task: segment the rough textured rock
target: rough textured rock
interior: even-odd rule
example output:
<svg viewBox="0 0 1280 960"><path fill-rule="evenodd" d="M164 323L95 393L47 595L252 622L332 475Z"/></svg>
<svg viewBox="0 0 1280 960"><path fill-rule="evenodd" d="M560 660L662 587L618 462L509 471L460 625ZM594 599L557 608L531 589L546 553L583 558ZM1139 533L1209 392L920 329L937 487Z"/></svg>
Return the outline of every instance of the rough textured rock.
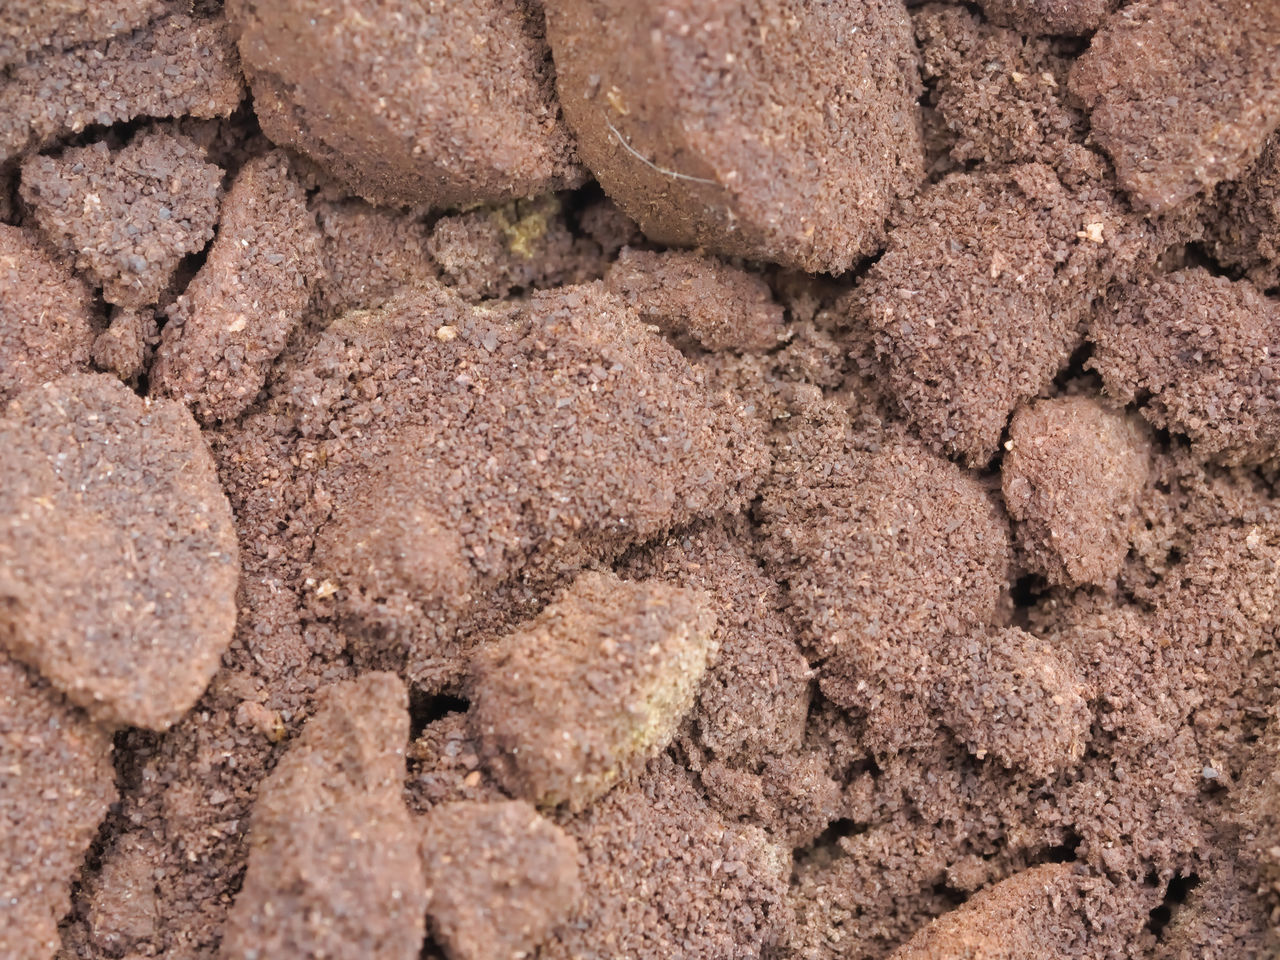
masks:
<svg viewBox="0 0 1280 960"><path fill-rule="evenodd" d="M203 152L190 138L153 130L114 152L104 141L65 151L56 157L34 155L23 164L21 194L45 238L95 284L102 286L106 301L132 308L154 303L168 285L181 258L201 250L214 235L223 170L205 161Z"/></svg>
<svg viewBox="0 0 1280 960"><path fill-rule="evenodd" d="M326 689L299 737L262 784L251 817L249 867L227 924L219 956L224 960L247 960L267 956L293 960L323 956L337 960L416 960L422 948L426 894L417 831L401 795L409 721L405 686L394 675L373 673Z"/></svg>
<svg viewBox="0 0 1280 960"><path fill-rule="evenodd" d="M0 80L0 163L50 144L58 138L91 125L107 125L144 117L225 117L233 112L243 96L243 83L234 45L221 18L210 19L176 15L157 20L142 30L99 43L50 54L13 67Z"/></svg>
<svg viewBox="0 0 1280 960"><path fill-rule="evenodd" d="M1274 53L1280 42L1280 6L1253 0L1140 0L1123 7L1107 19L1071 72L1069 90L1090 108L1091 135L1113 160L1118 180L1138 207L1157 212L1166 210L1223 180L1235 179L1256 158L1265 140L1280 121L1280 63Z"/></svg>
<svg viewBox="0 0 1280 960"><path fill-rule="evenodd" d="M1143 415L1156 426L1189 436L1196 454L1230 464L1255 462L1273 458L1280 439L1277 345L1280 341L1280 303L1264 297L1247 281L1233 282L1195 267L1126 287L1112 306L1095 316L1088 335L1095 347L1091 365L1101 373L1109 395L1124 403L1140 402Z"/></svg>
<svg viewBox="0 0 1280 960"><path fill-rule="evenodd" d="M1069 586L1088 584L1104 586L1115 578L1129 548L1130 523L1148 475L1151 441L1139 422L1089 396L1081 395L1038 401L1018 411L1011 423L1001 470L1004 499L1026 563L1052 583Z"/></svg>
<svg viewBox="0 0 1280 960"><path fill-rule="evenodd" d="M573 811L582 810L668 745L685 713L692 707L703 675L717 652L713 641L714 613L705 594L658 583L627 583L607 574L583 573L561 597L513 635L478 652L469 686L472 698L471 728L490 771L507 791L545 808L565 804Z"/></svg>
<svg viewBox="0 0 1280 960"><path fill-rule="evenodd" d="M1016 627L983 630L950 640L938 657L943 672L940 718L980 760L991 754L1007 766L1023 768L1038 778L1069 769L1081 758L1089 738L1093 713L1087 702L1092 694L1072 662L1044 641Z"/></svg>
<svg viewBox="0 0 1280 960"><path fill-rule="evenodd" d="M205 442L187 411L173 402L146 402L109 375L74 375L17 396L0 419L0 478L0 642L12 655L38 669L72 700L103 721L164 729L178 719L201 695L230 640L235 625L238 554L231 513Z"/></svg>
<svg viewBox="0 0 1280 960"><path fill-rule="evenodd" d="M71 906L70 889L85 854L116 795L110 734L92 723L43 680L0 652L0 801L0 953L6 957L41 960L54 957L60 945L57 924ZM5 626L0 620L0 638Z"/></svg>
<svg viewBox="0 0 1280 960"><path fill-rule="evenodd" d="M469 0L464 4L440 2L346 3L337 5L311 0L231 0L227 14L239 29L239 45L263 130L274 142L299 149L357 194L373 202L437 207L506 200L578 185L582 180L571 140L560 120L540 9L528 0Z"/></svg>
<svg viewBox="0 0 1280 960"><path fill-rule="evenodd" d="M23 390L53 380L65 374L87 370L95 335L92 297L86 286L50 255L28 233L16 227L0 224L0 404Z"/></svg>
<svg viewBox="0 0 1280 960"><path fill-rule="evenodd" d="M657 243L700 246L716 253L773 261L810 271L842 272L884 243L883 223L895 199L913 191L924 175L916 100L920 88L909 18L900 0L815 7L791 0L697 2L673 0L628 3L617 0L553 0L545 5L561 101L583 159L609 195Z"/></svg>
<svg viewBox="0 0 1280 960"><path fill-rule="evenodd" d="M582 894L576 843L552 822L544 818L529 804L519 801L477 803L464 801L436 807L424 819L423 868L429 889L427 912L430 934L450 960L504 960L531 955L553 929L573 913Z"/></svg>
<svg viewBox="0 0 1280 960"><path fill-rule="evenodd" d="M225 199L219 234L203 267L171 309L151 371L152 393L186 402L203 422L232 419L253 402L266 379L267 366L279 355L308 305L311 287L320 271L320 234L302 187L292 178L286 158L278 152L253 160L240 172Z"/></svg>
<svg viewBox="0 0 1280 960"><path fill-rule="evenodd" d="M959 960L979 957L983 960L1014 960L1048 953L1057 956L1087 956L1092 946L1084 913L1085 892L1101 882L1072 862L1035 867L992 886L958 908L933 922L892 955L892 960Z"/></svg>

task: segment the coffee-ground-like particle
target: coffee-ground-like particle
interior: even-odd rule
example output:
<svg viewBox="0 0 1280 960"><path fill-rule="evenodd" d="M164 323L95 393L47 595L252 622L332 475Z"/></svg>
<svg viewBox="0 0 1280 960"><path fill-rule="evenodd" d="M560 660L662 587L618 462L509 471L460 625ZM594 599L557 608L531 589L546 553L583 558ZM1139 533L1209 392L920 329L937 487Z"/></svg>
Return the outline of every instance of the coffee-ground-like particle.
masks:
<svg viewBox="0 0 1280 960"><path fill-rule="evenodd" d="M764 536L760 549L773 576L786 581L789 607L797 619L811 659L816 660L823 693L843 706L868 714L866 740L878 749L895 749L929 734L938 721L930 695L941 666L936 657L945 635L993 621L1009 575L1010 549L1006 520L980 480L911 440L890 441L874 452L862 451L844 435L846 421L836 409L832 421L815 420L794 430L777 446L774 475L763 489L758 512Z"/></svg>
<svg viewBox="0 0 1280 960"><path fill-rule="evenodd" d="M93 363L100 369L113 373L125 382L135 382L147 365L153 349L160 339L158 323L153 309L145 307L134 309L119 309L114 312L109 326L94 339L92 350Z"/></svg>
<svg viewBox="0 0 1280 960"><path fill-rule="evenodd" d="M777 346L784 336L784 311L762 279L714 258L681 251L660 253L624 248L606 276L605 287L630 303L644 321L654 325L678 342L688 337L708 350L765 351Z"/></svg>
<svg viewBox="0 0 1280 960"><path fill-rule="evenodd" d="M428 889L427 913L430 936L450 960L509 960L530 955L560 923L572 915L582 895L576 842L524 801L481 803L463 801L435 807L423 820L422 866Z"/></svg>
<svg viewBox="0 0 1280 960"><path fill-rule="evenodd" d="M1280 134L1273 134L1256 162L1238 180L1219 185L1217 214L1209 219L1207 230L1210 252L1219 263L1245 271L1246 276L1261 290L1280 286Z"/></svg>
<svg viewBox="0 0 1280 960"><path fill-rule="evenodd" d="M459 616L480 612L494 600L494 588L519 573L524 584L555 589L580 568L694 520L742 505L765 459L759 426L708 389L696 368L617 300L593 284L536 293L526 301L471 307L437 284L402 293L377 311L351 313L329 325L312 350L287 367L271 408L299 431L319 467L317 481L331 498L331 519L318 533L313 577L337 587L335 599L349 634L370 656L390 658L415 681L434 687L462 677L469 640L456 629Z"/></svg>
<svg viewBox="0 0 1280 960"><path fill-rule="evenodd" d="M217 117L231 115L243 97L243 82L234 45L222 18L197 18L183 14L163 18L132 34L40 57L15 66L0 81L0 163L45 146L70 133L77 133L89 126L124 122L139 117Z"/></svg>
<svg viewBox="0 0 1280 960"><path fill-rule="evenodd" d="M583 181L571 140L560 119L540 8L529 0L468 0L464 3L414 2L329 4L313 0L231 0L227 15L239 29L239 44L262 129L274 142L300 150L357 194L375 203L438 207L500 201L578 185Z"/></svg>
<svg viewBox="0 0 1280 960"><path fill-rule="evenodd" d="M640 779L617 789L564 826L580 845L584 896L574 920L563 925L541 949L546 960L567 960L604 955L629 957L635 960L667 960L676 954L690 960L720 960L726 956L751 960L784 943L789 920L785 896L791 867L789 850L770 842L760 829L728 822L707 805L686 774L667 759L658 759Z"/></svg>
<svg viewBox="0 0 1280 960"><path fill-rule="evenodd" d="M249 866L227 922L219 956L223 960L330 958L334 960L416 960L422 947L427 892L415 825L401 795L409 727L406 689L398 677L372 672L356 680L332 685L320 693L316 711L260 788L251 818Z"/></svg>
<svg viewBox="0 0 1280 960"><path fill-rule="evenodd" d="M1217 277L1198 267L1126 287L1107 310L1097 313L1088 332L1095 349L1090 364L1101 373L1109 395L1124 403L1140 402L1142 414L1154 425L1188 436L1197 455L1230 464L1256 462L1272 458L1280 438L1280 401L1274 385L1280 378L1280 303L1263 296L1248 282Z"/></svg>
<svg viewBox="0 0 1280 960"><path fill-rule="evenodd" d="M913 192L923 176L916 98L920 87L909 18L901 0L882 0L815 7L795 0L706 4L684 0L549 0L545 8L562 105L583 159L607 193L655 242L703 247L715 253L772 261L813 272L842 272L883 244L885 219L895 199Z"/></svg>
<svg viewBox="0 0 1280 960"><path fill-rule="evenodd" d="M443 217L433 226L428 246L431 254L454 289L467 299L506 297L516 290L551 287L596 279L603 271L604 263L597 244L572 234L563 212L563 203L554 195L547 195Z"/></svg>
<svg viewBox="0 0 1280 960"><path fill-rule="evenodd" d="M202 250L214 234L223 170L205 161L203 153L188 137L152 130L115 152L103 141L52 156L33 156L23 164L21 195L32 210L34 220L47 240L102 290L104 298L111 303L133 308L156 302L183 256Z"/></svg>
<svg viewBox="0 0 1280 960"><path fill-rule="evenodd" d="M1138 0L1110 15L1071 71L1069 90L1090 108L1091 137L1112 157L1118 179L1138 207L1156 212L1166 210L1221 181L1236 178L1254 160L1280 119L1280 59L1274 54L1280 43L1280 5L1256 0Z"/></svg>
<svg viewBox="0 0 1280 960"><path fill-rule="evenodd" d="M948 960L972 957L999 960L1038 956L1098 956L1090 939L1090 926L1085 919L1086 895L1090 888L1104 883L1073 862L1036 866L984 890L955 910L934 921L893 954L891 960Z"/></svg>
<svg viewBox="0 0 1280 960"><path fill-rule="evenodd" d="M287 159L279 151L253 160L242 169L225 198L218 237L199 273L171 308L151 372L152 394L182 400L205 422L233 419L252 403L266 380L267 367L282 351L292 330L300 323L310 298L310 289L320 271L320 233L301 186L291 175Z"/></svg>
<svg viewBox="0 0 1280 960"><path fill-rule="evenodd" d="M144 401L111 375L73 375L18 395L0 420L0 559L0 646L41 672L73 701L104 722L164 729L176 721L203 692L233 634L239 564L231 512L204 440L189 413L177 403Z"/></svg>
<svg viewBox="0 0 1280 960"><path fill-rule="evenodd" d="M1129 548L1129 528L1137 500L1146 483L1151 443L1139 420L1112 409L1093 397L1081 395L1038 401L1020 410L1012 420L1001 471L1005 505L1015 525L1018 542L1027 565L1052 583L1073 586L1085 584L1105 585L1115 578Z"/></svg>
<svg viewBox="0 0 1280 960"><path fill-rule="evenodd" d="M1092 33L1119 4L1120 0L977 0L983 12L993 23L1012 28L1029 35L1075 36Z"/></svg>
<svg viewBox="0 0 1280 960"><path fill-rule="evenodd" d="M467 715L461 711L450 713L428 724L408 749L408 776L405 793L410 808L416 812L423 813L438 805L460 801L492 802L508 799L506 795L496 784L481 760L478 743L471 732Z"/></svg>
<svg viewBox="0 0 1280 960"><path fill-rule="evenodd" d="M1089 303L1102 244L1085 240L1085 213L1048 168L1030 163L1000 173L955 174L916 197L890 236L888 250L861 282L851 308L856 319L870 328L884 371L887 391L927 441L974 465L986 463L995 452L1008 417L1018 405L1047 387L1081 340L1080 323Z"/></svg>
<svg viewBox="0 0 1280 960"><path fill-rule="evenodd" d="M0 404L24 389L44 384L65 374L87 370L95 334L92 296L86 285L42 248L27 231L0 223Z"/></svg>
<svg viewBox="0 0 1280 960"><path fill-rule="evenodd" d="M961 637L951 637L937 657L944 666L940 712L942 721L981 759L991 754L1007 766L1018 766L1038 777L1069 770L1082 756L1089 737L1093 714L1087 702L1090 694L1070 658L1061 656L1051 645L1016 627L982 629Z"/></svg>
<svg viewBox="0 0 1280 960"><path fill-rule="evenodd" d="M57 926L70 907L71 886L85 854L116 795L110 733L92 724L83 712L70 706L49 684L0 652L0 933L0 955L25 960L49 960L61 947ZM0 594L0 611L10 601ZM0 638L6 627L0 614Z"/></svg>
<svg viewBox="0 0 1280 960"><path fill-rule="evenodd" d="M631 774L670 742L680 721L694 703L702 677L716 653L713 637L714 613L704 592L654 582L628 583L608 574L583 573L562 596L518 632L477 653L469 685L472 697L471 728L487 766L504 789L546 808L564 804L579 811Z"/></svg>
<svg viewBox="0 0 1280 960"><path fill-rule="evenodd" d="M143 26L151 20L166 13L190 12L193 0L7 0L0 12L0 69L51 48L57 50L80 44L98 42Z"/></svg>

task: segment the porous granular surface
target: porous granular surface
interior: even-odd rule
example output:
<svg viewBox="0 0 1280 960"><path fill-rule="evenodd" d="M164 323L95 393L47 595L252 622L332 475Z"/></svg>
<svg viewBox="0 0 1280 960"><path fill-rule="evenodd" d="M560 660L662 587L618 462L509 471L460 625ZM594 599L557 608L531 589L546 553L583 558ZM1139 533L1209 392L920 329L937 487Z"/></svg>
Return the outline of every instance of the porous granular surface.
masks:
<svg viewBox="0 0 1280 960"><path fill-rule="evenodd" d="M422 856L428 891L427 913L433 937L449 960L502 960L528 954L576 910L583 893L579 877L578 849L574 840L527 802L503 800L491 803L459 802L436 806L423 820Z"/></svg>
<svg viewBox="0 0 1280 960"><path fill-rule="evenodd" d="M0 957L21 960L997 960L1273 960L1280 955L1280 147L1280 6L1261 0L1012 0L806 3L795 0L326 0L0 1Z"/></svg>
<svg viewBox="0 0 1280 960"><path fill-rule="evenodd" d="M95 725L38 676L0 652L0 769L5 773L0 791L0 855L6 868L0 880L0 950L7 956L44 960L54 956L60 945L56 924L70 906L70 888L99 825L116 796L109 732Z"/></svg>
<svg viewBox="0 0 1280 960"><path fill-rule="evenodd" d="M202 151L188 138L159 132L146 134L115 153L104 142L66 151L57 157L35 156L23 164L21 196L33 209L35 220L47 240L103 291L104 298L115 304L133 308L157 301L182 257L200 251L214 235L223 170L205 161Z"/></svg>
<svg viewBox="0 0 1280 960"><path fill-rule="evenodd" d="M40 385L65 374L87 370L95 337L95 318L90 287L38 243L36 236L15 227L0 223L0 404L24 389Z"/></svg>
<svg viewBox="0 0 1280 960"><path fill-rule="evenodd" d="M163 729L178 719L196 700L216 668L234 628L238 561L231 513L205 442L188 412L172 401L147 402L108 375L86 374L63 378L13 398L0 420L0 442L5 450L0 489L0 643L14 656L37 668L72 700L106 722Z"/></svg>
<svg viewBox="0 0 1280 960"><path fill-rule="evenodd" d="M295 958L328 957L343 960L377 956L393 960L414 960L421 949L426 891L413 822L403 800L404 748L408 733L407 691L398 677L374 672L357 680L328 687L299 737L262 785L249 827L250 855L242 891L230 915L219 956L225 960L249 960L265 956Z"/></svg>
<svg viewBox="0 0 1280 960"><path fill-rule="evenodd" d="M377 203L443 205L512 199L581 183L573 142L561 121L540 6L531 0L468 0L464 6L447 2L329 3L288 0L230 0L228 14L239 31L239 45L264 132L275 141L303 151L356 194Z"/></svg>
<svg viewBox="0 0 1280 960"><path fill-rule="evenodd" d="M202 268L169 311L152 371L153 393L186 402L202 421L232 419L254 400L265 379L267 366L279 355L307 308L310 288L320 272L320 233L300 185L291 176L286 158L278 151L246 163L224 200L218 238Z"/></svg>
<svg viewBox="0 0 1280 960"><path fill-rule="evenodd" d="M1135 505L1147 479L1151 443L1139 422L1085 394L1038 401L1019 411L1011 420L1001 471L1004 500L1028 567L1052 583L1073 587L1088 584L1106 586L1119 571L1127 551Z"/></svg>
<svg viewBox="0 0 1280 960"><path fill-rule="evenodd" d="M1168 209L1202 190L1240 175L1280 121L1280 63L1274 53L1280 41L1280 7L1255 0L1139 0L1115 12L1103 23L1088 50L1072 68L1069 90L1090 108L1091 136L1114 161L1118 180L1141 208L1157 211Z"/></svg>

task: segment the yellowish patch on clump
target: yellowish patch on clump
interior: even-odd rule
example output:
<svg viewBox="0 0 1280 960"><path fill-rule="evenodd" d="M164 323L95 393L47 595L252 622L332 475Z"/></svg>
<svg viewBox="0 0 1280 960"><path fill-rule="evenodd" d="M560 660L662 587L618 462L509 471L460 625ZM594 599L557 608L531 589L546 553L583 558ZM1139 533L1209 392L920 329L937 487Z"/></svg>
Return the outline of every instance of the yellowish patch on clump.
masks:
<svg viewBox="0 0 1280 960"><path fill-rule="evenodd" d="M547 232L550 220L561 211L561 203L553 194L526 200L517 200L494 209L492 215L504 234L508 247L513 253L525 259L532 259L538 252L539 243Z"/></svg>

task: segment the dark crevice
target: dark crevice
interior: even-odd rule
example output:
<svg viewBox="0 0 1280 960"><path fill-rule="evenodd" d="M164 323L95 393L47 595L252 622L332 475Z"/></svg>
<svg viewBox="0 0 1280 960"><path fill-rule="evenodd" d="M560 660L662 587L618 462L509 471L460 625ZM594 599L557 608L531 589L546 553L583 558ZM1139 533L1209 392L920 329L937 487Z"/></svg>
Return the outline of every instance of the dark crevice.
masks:
<svg viewBox="0 0 1280 960"><path fill-rule="evenodd" d="M1200 882L1198 876L1193 873L1187 876L1178 875L1171 879L1167 887L1161 904L1151 910L1147 928L1158 940L1171 921L1178 908L1185 904L1191 892Z"/></svg>
<svg viewBox="0 0 1280 960"><path fill-rule="evenodd" d="M428 725L453 713L464 713L469 707L469 702L458 697L439 693L434 694L428 693L417 687L412 687L410 693L411 740L416 740Z"/></svg>

